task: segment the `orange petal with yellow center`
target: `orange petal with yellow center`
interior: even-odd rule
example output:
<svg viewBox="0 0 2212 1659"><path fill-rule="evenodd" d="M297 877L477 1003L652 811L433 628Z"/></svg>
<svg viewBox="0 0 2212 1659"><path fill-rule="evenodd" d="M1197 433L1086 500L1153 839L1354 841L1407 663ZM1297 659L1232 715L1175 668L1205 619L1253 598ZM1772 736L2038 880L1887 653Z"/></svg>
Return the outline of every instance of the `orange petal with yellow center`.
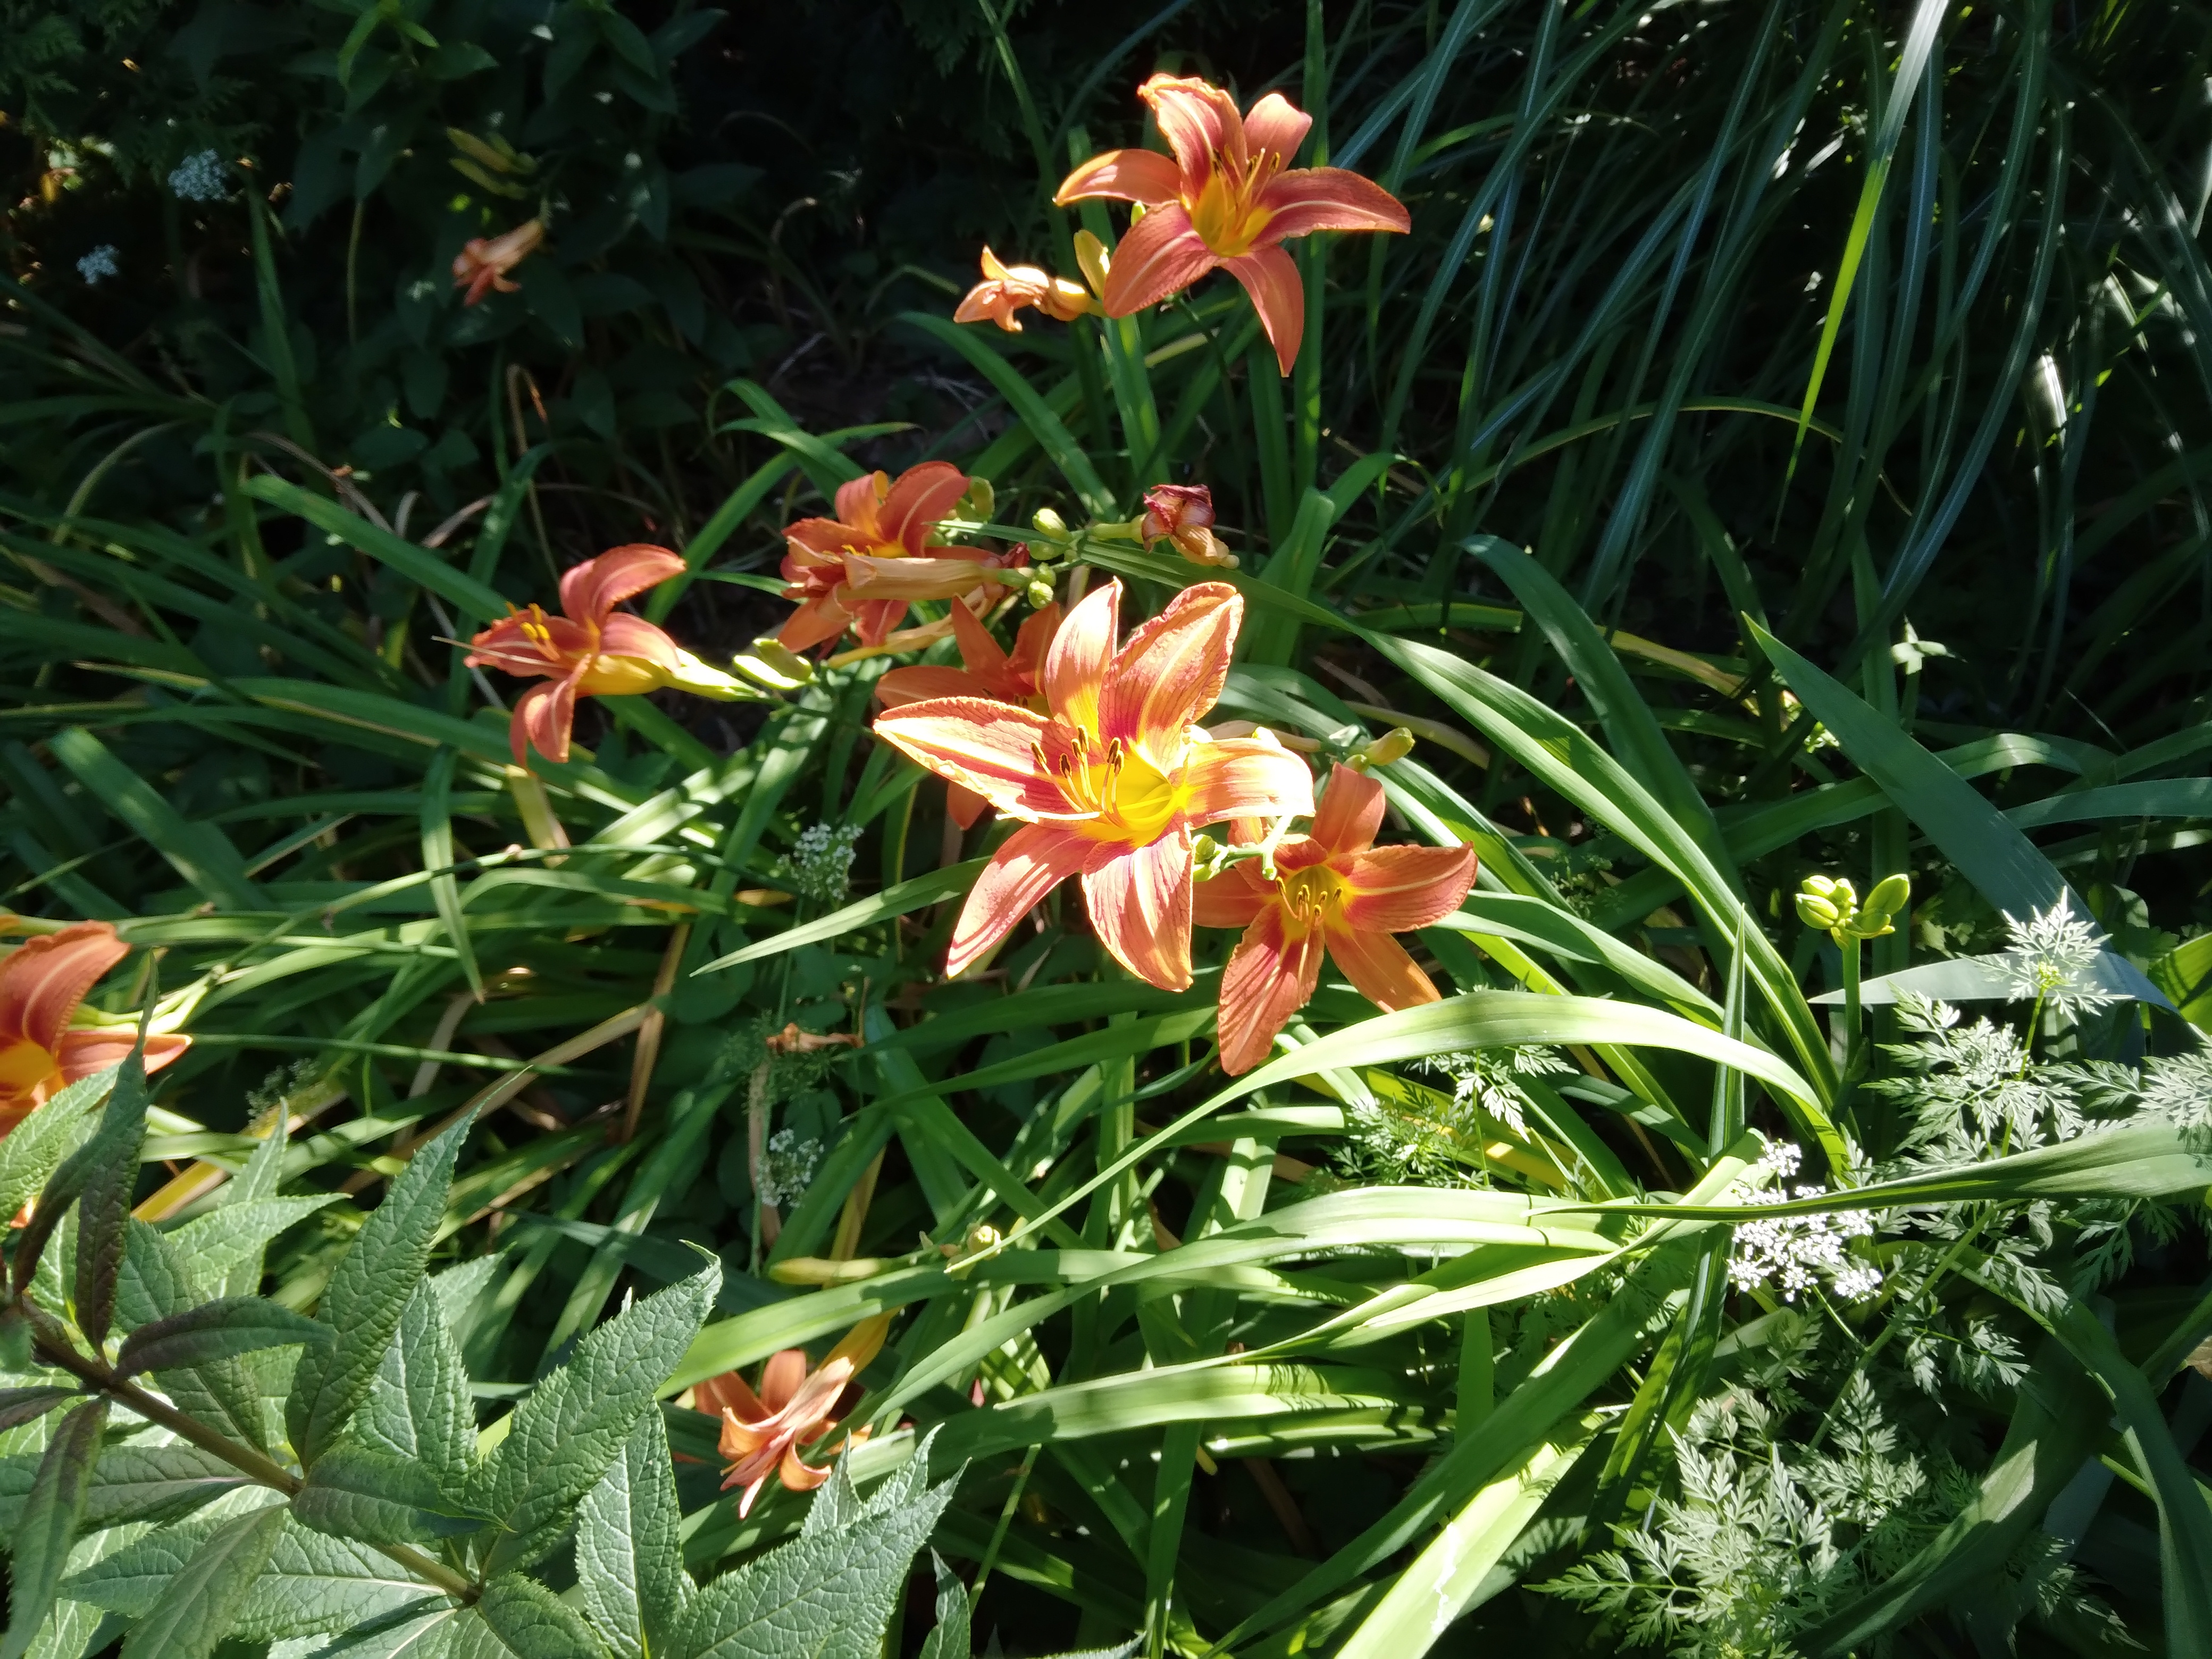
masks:
<svg viewBox="0 0 2212 1659"><path fill-rule="evenodd" d="M1279 373L1290 375L1302 343L1305 307L1303 284L1293 259L1279 246L1270 245L1221 262L1244 288L1278 356Z"/></svg>
<svg viewBox="0 0 2212 1659"><path fill-rule="evenodd" d="M648 544L629 544L609 550L568 569L560 579L562 609L573 619L580 622L604 620L617 605L685 570L684 560L666 548Z"/></svg>
<svg viewBox="0 0 2212 1659"><path fill-rule="evenodd" d="M948 975L957 977L991 949L1061 881L1081 872L1098 844L1061 825L1028 823L1007 839L979 877L965 901L952 936L946 966Z"/></svg>
<svg viewBox="0 0 2212 1659"><path fill-rule="evenodd" d="M1267 1059L1275 1034L1312 997L1324 952L1319 928L1287 929L1285 911L1279 903L1268 903L1250 923L1224 972L1220 990L1218 1028L1224 1071L1233 1076L1249 1070Z"/></svg>
<svg viewBox="0 0 2212 1659"><path fill-rule="evenodd" d="M1370 846L1382 820L1386 802L1383 787L1373 777L1339 763L1334 766L1313 823L1310 838L1332 854L1363 850Z"/></svg>
<svg viewBox="0 0 2212 1659"><path fill-rule="evenodd" d="M1253 737L1193 744L1187 752L1179 778L1185 792L1184 817L1194 826L1238 818L1271 819L1287 815L1305 816L1314 811L1311 773L1304 759L1267 738Z"/></svg>
<svg viewBox="0 0 2212 1659"><path fill-rule="evenodd" d="M935 774L980 793L1000 810L1024 818L1073 818L1090 815L1071 803L1054 779L1037 769L1036 755L1050 728L1043 718L1024 708L976 696L932 700L884 711L873 723L876 734Z"/></svg>
<svg viewBox="0 0 2212 1659"><path fill-rule="evenodd" d="M1090 732L1097 733L1107 670L1114 657L1118 629L1118 603L1121 590L1118 578L1090 592L1069 611L1046 654L1042 684L1048 704L1056 716Z"/></svg>
<svg viewBox="0 0 2212 1659"><path fill-rule="evenodd" d="M1388 933L1410 931L1431 925L1458 908L1472 886L1477 869L1474 848L1395 846L1362 851L1332 860L1346 888L1342 910L1347 923L1360 930Z"/></svg>
<svg viewBox="0 0 2212 1659"><path fill-rule="evenodd" d="M1092 860L1082 878L1087 912L1102 944L1133 973L1163 989L1180 991L1192 983L1190 944L1193 917L1191 840L1188 830L1178 826L1148 845L1126 848L1095 842Z"/></svg>
<svg viewBox="0 0 2212 1659"><path fill-rule="evenodd" d="M1115 252L1101 306L1108 317L1128 316L1158 303L1193 284L1222 262L1194 229L1188 211L1178 202L1154 208L1123 237Z"/></svg>
<svg viewBox="0 0 2212 1659"><path fill-rule="evenodd" d="M1227 583L1196 583L1177 593L1159 616L1140 625L1114 658L1106 678L1097 731L1103 740L1120 739L1145 746L1160 763L1167 763L1186 742L1188 728L1217 702L1224 686L1243 611L1242 597Z"/></svg>
<svg viewBox="0 0 2212 1659"><path fill-rule="evenodd" d="M1156 207L1176 200L1182 185L1182 170L1172 159L1152 151L1139 149L1108 151L1090 158L1067 174L1054 198L1059 206L1089 199L1130 201Z"/></svg>
<svg viewBox="0 0 2212 1659"><path fill-rule="evenodd" d="M1390 1011L1440 1000L1437 988L1395 938L1387 933L1364 930L1341 921L1328 929L1327 942L1330 957L1360 994L1380 1007Z"/></svg>
<svg viewBox="0 0 2212 1659"><path fill-rule="evenodd" d="M108 922L88 922L67 927L53 933L31 939L11 951L0 969L0 1040L23 1038L52 1053L59 1048L62 1034L79 1004L98 981L128 955L129 950Z"/></svg>

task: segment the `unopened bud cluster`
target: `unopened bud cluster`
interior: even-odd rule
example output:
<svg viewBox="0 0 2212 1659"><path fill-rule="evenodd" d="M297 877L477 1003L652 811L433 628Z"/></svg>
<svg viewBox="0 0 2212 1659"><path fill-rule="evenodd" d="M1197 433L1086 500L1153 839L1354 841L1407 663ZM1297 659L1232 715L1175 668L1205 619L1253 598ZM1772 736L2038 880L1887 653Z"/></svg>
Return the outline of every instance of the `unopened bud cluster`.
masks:
<svg viewBox="0 0 2212 1659"><path fill-rule="evenodd" d="M1828 932L1839 947L1848 940L1876 939L1894 932L1893 919L1910 900L1910 879L1903 874L1893 874L1878 882L1862 905L1850 880L1818 874L1805 878L1796 897L1796 915L1806 926Z"/></svg>

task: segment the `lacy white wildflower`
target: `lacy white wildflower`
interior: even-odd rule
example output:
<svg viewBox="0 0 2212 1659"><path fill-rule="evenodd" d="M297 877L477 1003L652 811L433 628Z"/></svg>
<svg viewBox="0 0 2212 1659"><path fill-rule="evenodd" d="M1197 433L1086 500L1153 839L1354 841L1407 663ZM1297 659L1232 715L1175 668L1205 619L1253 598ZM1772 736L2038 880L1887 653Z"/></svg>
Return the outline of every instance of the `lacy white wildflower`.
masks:
<svg viewBox="0 0 2212 1659"><path fill-rule="evenodd" d="M769 1138L762 1166L759 1198L765 1205L778 1206L801 1195L813 1178L823 1152L821 1142L812 1138L800 1139L794 1130L786 1127Z"/></svg>
<svg viewBox="0 0 2212 1659"><path fill-rule="evenodd" d="M2001 963L2010 981L2011 1000L2044 1001L2069 1016L2094 1010L2120 999L2089 978L2101 956L2105 938L2088 920L2074 915L2070 893L2062 893L2058 902L2046 911L2033 913L2025 923L2006 913L2011 944Z"/></svg>
<svg viewBox="0 0 2212 1659"><path fill-rule="evenodd" d="M2035 1066L2017 1033L1983 1018L1962 1026L1957 1010L1909 992L1900 994L1896 1011L1900 1027L1922 1041L1884 1046L1899 1064L1898 1074L1869 1082L1869 1090L1899 1101L1914 1116L1904 1144L1923 1161L1944 1164L1971 1162L2077 1136L2086 1123L2075 1092L2054 1081L2047 1068Z"/></svg>
<svg viewBox="0 0 2212 1659"><path fill-rule="evenodd" d="M859 826L817 823L801 834L788 865L792 881L804 896L830 904L842 901L849 892L850 872L862 831Z"/></svg>
<svg viewBox="0 0 2212 1659"><path fill-rule="evenodd" d="M1462 1111L1475 1105L1517 1135L1527 1134L1524 1112L1531 1103L1522 1080L1528 1078L1571 1073L1575 1068L1547 1045L1519 1043L1492 1050L1450 1052L1426 1059L1425 1066L1453 1080L1455 1105Z"/></svg>
<svg viewBox="0 0 2212 1659"><path fill-rule="evenodd" d="M189 155L168 175L168 188L179 200L204 203L220 200L228 192L224 169L219 152L210 147Z"/></svg>
<svg viewBox="0 0 2212 1659"><path fill-rule="evenodd" d="M112 244L100 244L92 248L76 262L76 269L88 285L96 285L102 280L120 275L117 247Z"/></svg>
<svg viewBox="0 0 2212 1659"><path fill-rule="evenodd" d="M1787 1302L1826 1281L1831 1292L1845 1300L1862 1300L1881 1286L1881 1271L1848 1254L1848 1241L1873 1234L1873 1219L1863 1212L1768 1218L1738 1224L1728 1273L1741 1291L1771 1285ZM1733 1190L1739 1199L1781 1199L1781 1183L1797 1172L1802 1160L1800 1148L1787 1143L1770 1143L1760 1158L1748 1166ZM1826 1196L1824 1185L1797 1184L1789 1195L1801 1200Z"/></svg>

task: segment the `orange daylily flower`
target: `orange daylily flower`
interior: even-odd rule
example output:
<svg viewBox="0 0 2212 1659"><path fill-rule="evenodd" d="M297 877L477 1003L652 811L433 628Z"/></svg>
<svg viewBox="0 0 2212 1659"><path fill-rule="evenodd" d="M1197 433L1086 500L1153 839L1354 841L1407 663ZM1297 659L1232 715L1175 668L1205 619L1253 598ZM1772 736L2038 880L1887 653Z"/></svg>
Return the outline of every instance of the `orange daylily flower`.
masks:
<svg viewBox="0 0 2212 1659"><path fill-rule="evenodd" d="M471 638L467 666L492 666L518 677L544 677L547 682L525 690L512 713L511 743L517 763L526 766L529 749L558 763L568 760L577 696L632 695L673 686L712 697L739 695L735 683L678 647L659 627L614 606L684 570L684 561L666 548L631 544L572 566L560 579L562 617L550 617L536 604L496 622Z"/></svg>
<svg viewBox="0 0 2212 1659"><path fill-rule="evenodd" d="M1012 653L1006 653L963 604L951 606L950 618L964 666L961 669L927 665L902 667L886 673L876 683L876 696L887 708L941 697L983 697L1044 711L1042 678L1046 654L1060 623L1061 609L1055 601L1030 615L1018 629ZM948 805L953 820L963 831L971 828L990 805L982 796L957 782L948 782Z"/></svg>
<svg viewBox="0 0 2212 1659"><path fill-rule="evenodd" d="M1429 926L1459 908L1475 878L1477 860L1473 848L1372 847L1385 807L1382 786L1365 775L1340 764L1334 768L1309 836L1286 838L1273 854L1278 878L1269 880L1257 859L1241 861L1195 889L1196 920L1204 926L1245 930L1223 975L1218 1025L1224 1072L1235 1076L1265 1060L1277 1032L1312 997L1325 949L1358 991L1382 1009L1394 1010L1440 1000L1437 989L1391 934ZM1240 840L1257 839L1258 824L1240 825Z"/></svg>
<svg viewBox="0 0 2212 1659"><path fill-rule="evenodd" d="M1107 316L1126 316L1160 302L1217 268L1225 268L1246 288L1286 376L1297 356L1304 319L1304 291L1296 265L1279 244L1322 230L1406 233L1411 220L1404 206L1374 182L1344 169L1288 167L1312 120L1279 94L1268 94L1241 118L1230 94L1200 79L1155 74L1139 90L1174 154L1173 159L1141 149L1105 152L1082 164L1061 183L1055 202L1106 199L1140 203L1146 210L1115 250L1102 302Z"/></svg>
<svg viewBox="0 0 2212 1659"><path fill-rule="evenodd" d="M520 286L507 275L543 242L545 232L542 220L534 218L495 238L471 239L454 259L452 269L455 286L467 289L464 305L472 307L479 303L489 291L516 292Z"/></svg>
<svg viewBox="0 0 2212 1659"><path fill-rule="evenodd" d="M1160 484L1146 491L1145 509L1139 529L1147 549L1158 539L1169 539L1189 562L1234 569L1240 561L1224 547L1211 530L1216 517L1208 487Z"/></svg>
<svg viewBox="0 0 2212 1659"><path fill-rule="evenodd" d="M890 1322L890 1315L879 1315L857 1324L831 1351L819 1368L809 1372L805 1352L795 1348L778 1352L765 1363L757 1395L735 1370L695 1385L693 1398L697 1409L719 1413L723 1422L718 1449L727 1462L723 1489L743 1486L738 1514L746 1516L771 1473L777 1474L786 1490L810 1491L827 1481L830 1468L807 1465L799 1449L821 1437L837 1420L839 1404L849 1383L881 1351ZM848 1438L848 1444L866 1437L866 1430Z"/></svg>
<svg viewBox="0 0 2212 1659"><path fill-rule="evenodd" d="M969 596L981 583L981 571L1027 564L1025 544L1000 554L929 540L933 524L949 515L972 482L949 463L932 461L906 470L895 483L882 471L843 483L835 494L836 517L804 519L786 527L785 596L800 605L776 637L794 652L839 637L851 626L866 646L880 646L903 617L911 600Z"/></svg>
<svg viewBox="0 0 2212 1659"><path fill-rule="evenodd" d="M956 976L980 958L1063 878L1080 876L1088 914L1101 941L1133 973L1164 989L1183 989L1191 982L1192 838L1195 829L1226 819L1310 812L1313 790L1306 764L1266 734L1212 741L1194 726L1220 696L1243 613L1243 600L1227 584L1205 583L1186 589L1116 649L1120 583L1115 580L1085 598L1064 619L1046 656L1042 683L1045 712L968 696L939 697L887 710L874 722L877 733L931 770L981 795L1003 814L1023 821L980 876L955 927L946 970Z"/></svg>
<svg viewBox="0 0 2212 1659"><path fill-rule="evenodd" d="M3 1136L63 1087L122 1063L137 1042L136 1030L70 1029L70 1021L92 987L128 955L129 949L109 922L79 923L26 941L0 962L0 1136ZM174 1060L188 1048L191 1038L180 1034L150 1034L147 1038L143 1063L149 1073Z"/></svg>
<svg viewBox="0 0 2212 1659"><path fill-rule="evenodd" d="M1098 309L1097 303L1084 285L1054 276L1039 267L1027 265L1005 266L987 245L982 250L981 263L984 280L971 289L955 310L954 321L964 324L988 319L1006 331L1023 331L1017 313L1024 307L1035 307L1056 320L1066 322Z"/></svg>

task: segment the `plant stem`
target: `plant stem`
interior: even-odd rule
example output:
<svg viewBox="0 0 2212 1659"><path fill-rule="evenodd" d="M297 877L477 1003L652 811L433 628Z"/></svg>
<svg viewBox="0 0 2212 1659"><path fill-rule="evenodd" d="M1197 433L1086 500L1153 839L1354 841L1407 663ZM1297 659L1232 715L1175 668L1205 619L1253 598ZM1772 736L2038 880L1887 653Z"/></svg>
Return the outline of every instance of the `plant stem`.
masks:
<svg viewBox="0 0 2212 1659"><path fill-rule="evenodd" d="M302 1480L259 1451L240 1443L183 1413L127 1378L120 1377L101 1360L80 1353L54 1320L26 1300L20 1304L33 1320L36 1354L46 1363L73 1375L90 1390L102 1394L144 1419L158 1424L234 1467L255 1480L292 1498L302 1488ZM404 1545L374 1545L377 1549L428 1583L465 1602L472 1602L481 1591L471 1580L425 1554Z"/></svg>
<svg viewBox="0 0 2212 1659"><path fill-rule="evenodd" d="M1853 1074L1858 1060L1861 1042L1861 1001L1862 943L1856 936L1846 934L1838 938L1842 957L1846 1044L1844 1073L1847 1079Z"/></svg>

